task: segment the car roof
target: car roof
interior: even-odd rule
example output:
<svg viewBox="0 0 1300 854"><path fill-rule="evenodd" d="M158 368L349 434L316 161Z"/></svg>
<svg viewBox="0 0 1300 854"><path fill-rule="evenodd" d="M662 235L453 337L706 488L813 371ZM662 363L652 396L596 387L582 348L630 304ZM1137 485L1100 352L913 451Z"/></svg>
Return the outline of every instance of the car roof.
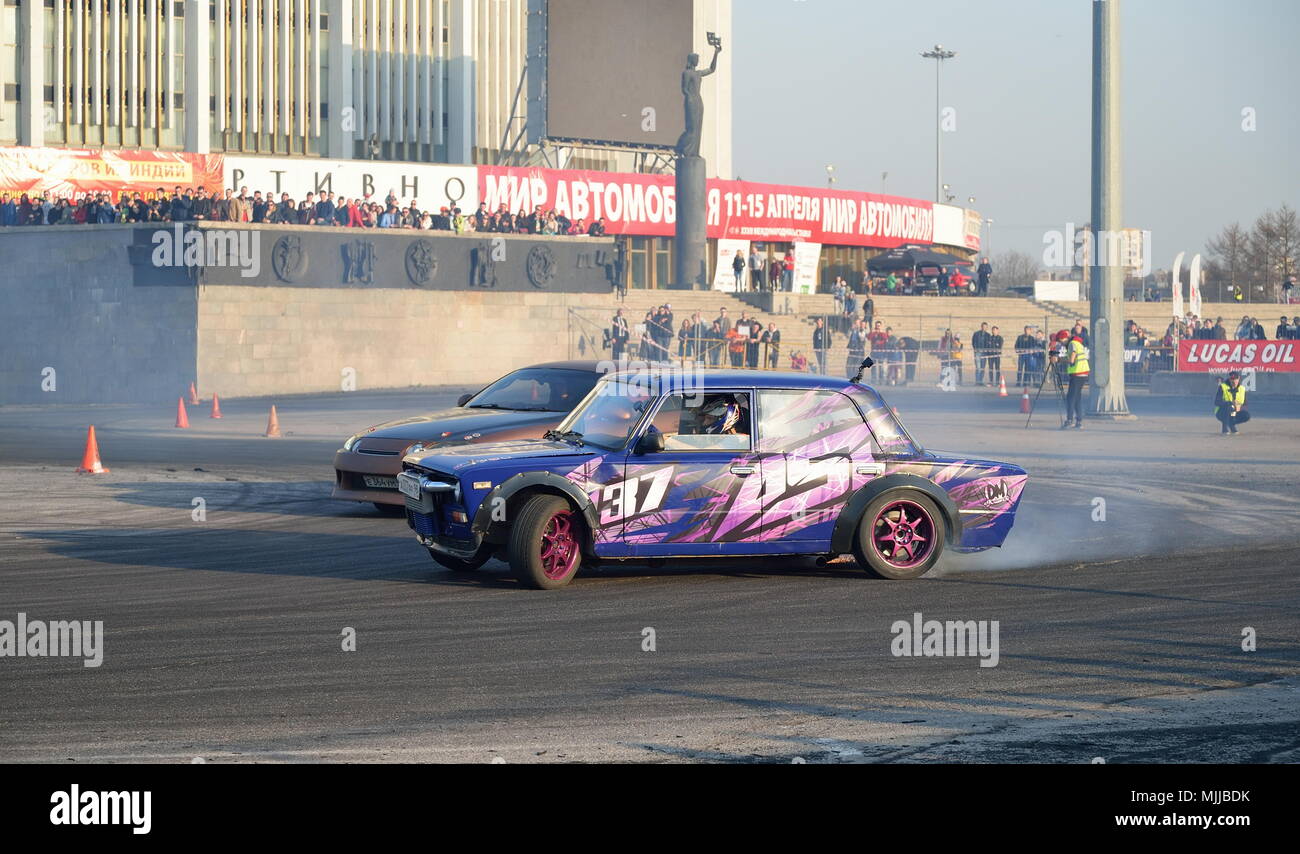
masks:
<svg viewBox="0 0 1300 854"><path fill-rule="evenodd" d="M870 390L866 385L853 383L848 380L830 376L788 371L768 371L737 369L706 369L699 372L703 390L753 387L763 389L812 389L846 391L858 389ZM610 376L623 375L635 376L639 371L633 370L611 372Z"/></svg>
<svg viewBox="0 0 1300 854"><path fill-rule="evenodd" d="M593 360L560 360L529 365L517 370L545 369L568 370L589 372L595 374L603 373L602 369L610 364L608 361L604 362Z"/></svg>

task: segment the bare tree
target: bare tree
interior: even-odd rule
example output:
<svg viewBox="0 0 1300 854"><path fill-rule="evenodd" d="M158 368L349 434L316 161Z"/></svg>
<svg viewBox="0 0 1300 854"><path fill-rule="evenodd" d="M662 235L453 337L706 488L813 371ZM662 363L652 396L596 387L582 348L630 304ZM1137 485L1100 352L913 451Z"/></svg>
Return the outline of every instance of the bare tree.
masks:
<svg viewBox="0 0 1300 854"><path fill-rule="evenodd" d="M1236 223L1226 226L1206 244L1211 279L1219 282L1221 293L1225 284L1230 289L1240 286L1251 300L1276 298L1282 281L1296 273L1300 252L1300 223L1295 210L1284 204L1276 210L1267 210L1256 218L1248 232Z"/></svg>
<svg viewBox="0 0 1300 854"><path fill-rule="evenodd" d="M1271 280L1271 272L1276 255L1277 241L1272 212L1267 210L1257 218L1251 229L1248 242L1248 254L1250 274L1249 280L1254 294L1265 292Z"/></svg>
<svg viewBox="0 0 1300 854"><path fill-rule="evenodd" d="M1231 289L1236 288L1240 282L1248 280L1249 235L1241 227L1239 223L1234 223L1223 228L1220 233L1208 241L1206 247L1208 256L1207 271L1209 280L1217 282L1219 286L1218 301L1225 301L1224 285Z"/></svg>
<svg viewBox="0 0 1300 854"><path fill-rule="evenodd" d="M1021 252L1009 250L995 256L991 261L994 271L994 275L1000 290L1015 287L1031 287L1039 275L1039 265L1033 257Z"/></svg>
<svg viewBox="0 0 1300 854"><path fill-rule="evenodd" d="M1271 214L1276 251L1273 283L1278 287L1289 276L1297 274L1297 256L1300 252L1300 225L1297 221L1297 212L1284 203L1280 208Z"/></svg>

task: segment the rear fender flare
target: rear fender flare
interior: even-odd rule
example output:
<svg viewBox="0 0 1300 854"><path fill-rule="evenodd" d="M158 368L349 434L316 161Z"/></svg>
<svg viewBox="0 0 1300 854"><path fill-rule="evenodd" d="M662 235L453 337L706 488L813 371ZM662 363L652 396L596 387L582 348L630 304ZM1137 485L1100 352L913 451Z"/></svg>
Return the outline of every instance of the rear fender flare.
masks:
<svg viewBox="0 0 1300 854"><path fill-rule="evenodd" d="M841 554L850 552L860 520L868 505L883 493L891 491L919 491L933 500L944 517L947 543L951 545L959 544L962 536L961 517L955 504L943 489L929 480L916 475L899 473L875 478L855 492L841 512L833 529L831 541L831 552Z"/></svg>

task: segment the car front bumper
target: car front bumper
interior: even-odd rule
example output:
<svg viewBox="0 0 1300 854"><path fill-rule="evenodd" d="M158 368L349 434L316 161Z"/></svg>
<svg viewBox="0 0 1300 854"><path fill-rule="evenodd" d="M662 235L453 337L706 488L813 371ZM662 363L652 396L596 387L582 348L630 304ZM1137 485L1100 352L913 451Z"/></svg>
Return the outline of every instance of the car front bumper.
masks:
<svg viewBox="0 0 1300 854"><path fill-rule="evenodd" d="M400 506L404 505L404 498L396 487L395 477L401 469L401 454L392 456L363 454L339 449L335 454L334 463L336 478L331 495L333 499ZM365 485L365 476L393 478L392 488Z"/></svg>

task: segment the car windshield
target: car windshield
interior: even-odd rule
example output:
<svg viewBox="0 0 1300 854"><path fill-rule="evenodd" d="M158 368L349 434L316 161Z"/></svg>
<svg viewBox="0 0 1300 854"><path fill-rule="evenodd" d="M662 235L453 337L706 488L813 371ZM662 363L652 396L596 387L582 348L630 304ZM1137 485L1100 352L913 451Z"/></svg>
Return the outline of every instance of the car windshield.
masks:
<svg viewBox="0 0 1300 854"><path fill-rule="evenodd" d="M646 388L633 384L604 381L597 384L578 407L556 428L558 432L580 434L581 442L608 450L620 449L625 445L642 416L655 398Z"/></svg>
<svg viewBox="0 0 1300 854"><path fill-rule="evenodd" d="M536 368L520 370L505 376L481 391L466 403L466 407L510 410L568 412L589 393L598 378L597 374L574 370Z"/></svg>
<svg viewBox="0 0 1300 854"><path fill-rule="evenodd" d="M909 457L919 454L921 449L913 441L890 408L874 389L859 387L849 393L865 413L867 422L880 452L889 457Z"/></svg>

